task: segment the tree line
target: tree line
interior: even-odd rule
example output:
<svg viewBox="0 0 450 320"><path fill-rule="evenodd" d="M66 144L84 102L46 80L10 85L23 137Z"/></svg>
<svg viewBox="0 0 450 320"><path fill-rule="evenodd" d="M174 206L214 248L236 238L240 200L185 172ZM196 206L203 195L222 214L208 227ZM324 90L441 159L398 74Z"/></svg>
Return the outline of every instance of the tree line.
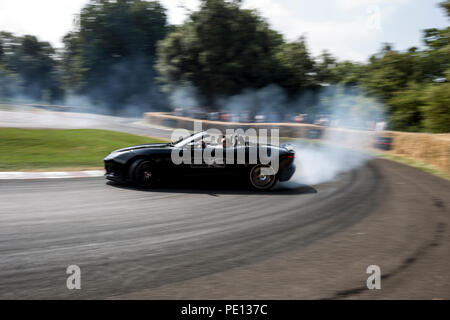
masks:
<svg viewBox="0 0 450 320"><path fill-rule="evenodd" d="M350 61L340 61L325 50L318 58L311 55L304 36L293 42L286 41L281 34L274 30L257 11L241 8L241 1L202 0L199 10L191 13L182 25L168 25L166 9L158 1L130 0L91 0L77 16L74 29L63 37L64 48L60 51L31 35L17 36L7 32L0 32L0 95L3 99L22 97L55 103L64 101L69 96L86 96L94 104L105 106L114 112L126 105L162 110L171 106L167 95L180 85L192 85L198 90L205 106L213 110L222 97L238 94L247 89L259 89L274 84L284 89L292 98L306 92L315 94L327 85L338 84L349 90L358 88L385 105L390 129L407 131L450 132L450 27L442 29L428 29L423 31L423 48L411 48L405 52L397 51L389 44L384 44L379 52L371 56L367 63L357 63ZM450 18L450 0L439 3Z"/></svg>

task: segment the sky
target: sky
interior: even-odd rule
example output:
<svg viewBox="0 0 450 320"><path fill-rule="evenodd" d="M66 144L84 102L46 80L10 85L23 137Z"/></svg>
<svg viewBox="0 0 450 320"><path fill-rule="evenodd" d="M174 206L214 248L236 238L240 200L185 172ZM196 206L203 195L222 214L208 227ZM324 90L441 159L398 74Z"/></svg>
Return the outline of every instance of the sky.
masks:
<svg viewBox="0 0 450 320"><path fill-rule="evenodd" d="M421 46L422 30L431 27L442 28L449 25L443 10L438 7L439 0L322 0L318 1L306 0L243 0L243 7L258 10L267 20L272 28L283 34L287 40L292 41L303 35L306 36L309 47L315 57L326 49L341 60L366 61L369 56L377 52L385 42L393 43L396 49L405 50L413 46ZM40 40L49 42L56 47L62 47L62 37L73 28L74 17L90 0L0 0L0 30L12 32L18 35L31 34L36 35ZM185 20L189 10L197 10L200 0L162 0L161 3L167 8L169 23L180 24Z"/></svg>

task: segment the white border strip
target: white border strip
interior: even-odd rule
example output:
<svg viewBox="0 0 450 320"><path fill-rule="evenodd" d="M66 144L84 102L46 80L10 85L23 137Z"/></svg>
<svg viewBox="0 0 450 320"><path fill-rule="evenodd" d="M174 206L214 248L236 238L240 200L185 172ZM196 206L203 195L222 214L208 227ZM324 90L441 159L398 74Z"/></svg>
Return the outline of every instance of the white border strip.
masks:
<svg viewBox="0 0 450 320"><path fill-rule="evenodd" d="M50 179L73 178L97 177L104 176L105 171L103 170L91 170L87 171L78 171L56 172L0 172L0 180L8 180L29 179Z"/></svg>

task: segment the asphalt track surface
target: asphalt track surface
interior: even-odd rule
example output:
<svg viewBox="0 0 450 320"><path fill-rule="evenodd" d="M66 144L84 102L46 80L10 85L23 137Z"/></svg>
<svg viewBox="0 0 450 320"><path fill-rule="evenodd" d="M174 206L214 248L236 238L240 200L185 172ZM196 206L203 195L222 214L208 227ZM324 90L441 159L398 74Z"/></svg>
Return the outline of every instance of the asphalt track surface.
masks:
<svg viewBox="0 0 450 320"><path fill-rule="evenodd" d="M52 299L104 298L131 299L185 298L190 299L280 299L403 298L450 299L450 242L449 232L450 182L415 169L385 160L374 159L330 182L317 185L281 184L271 192L253 192L244 187L223 187L220 182L209 184L173 184L153 190L136 189L108 182L101 178L46 180L2 180L0 184L0 299ZM379 264L382 274L382 290L368 290L366 286L366 267ZM81 269L82 290L68 290L66 286L66 267L77 264Z"/></svg>

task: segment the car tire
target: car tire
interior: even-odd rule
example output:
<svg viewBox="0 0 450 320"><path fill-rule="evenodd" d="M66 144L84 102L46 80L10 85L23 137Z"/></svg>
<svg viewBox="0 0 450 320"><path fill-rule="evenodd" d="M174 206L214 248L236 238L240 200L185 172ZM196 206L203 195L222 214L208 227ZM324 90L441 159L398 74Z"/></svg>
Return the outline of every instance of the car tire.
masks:
<svg viewBox="0 0 450 320"><path fill-rule="evenodd" d="M250 184L254 189L264 191L272 189L275 185L277 181L277 177L276 173L274 173L270 175L265 175L261 173L261 168L266 168L273 171L274 170L270 167L271 166L258 164L252 167L249 173L249 180Z"/></svg>
<svg viewBox="0 0 450 320"><path fill-rule="evenodd" d="M137 160L131 165L130 170L130 179L133 185L144 188L149 188L154 186L155 182L155 177L153 169L153 166L151 162L146 160Z"/></svg>

